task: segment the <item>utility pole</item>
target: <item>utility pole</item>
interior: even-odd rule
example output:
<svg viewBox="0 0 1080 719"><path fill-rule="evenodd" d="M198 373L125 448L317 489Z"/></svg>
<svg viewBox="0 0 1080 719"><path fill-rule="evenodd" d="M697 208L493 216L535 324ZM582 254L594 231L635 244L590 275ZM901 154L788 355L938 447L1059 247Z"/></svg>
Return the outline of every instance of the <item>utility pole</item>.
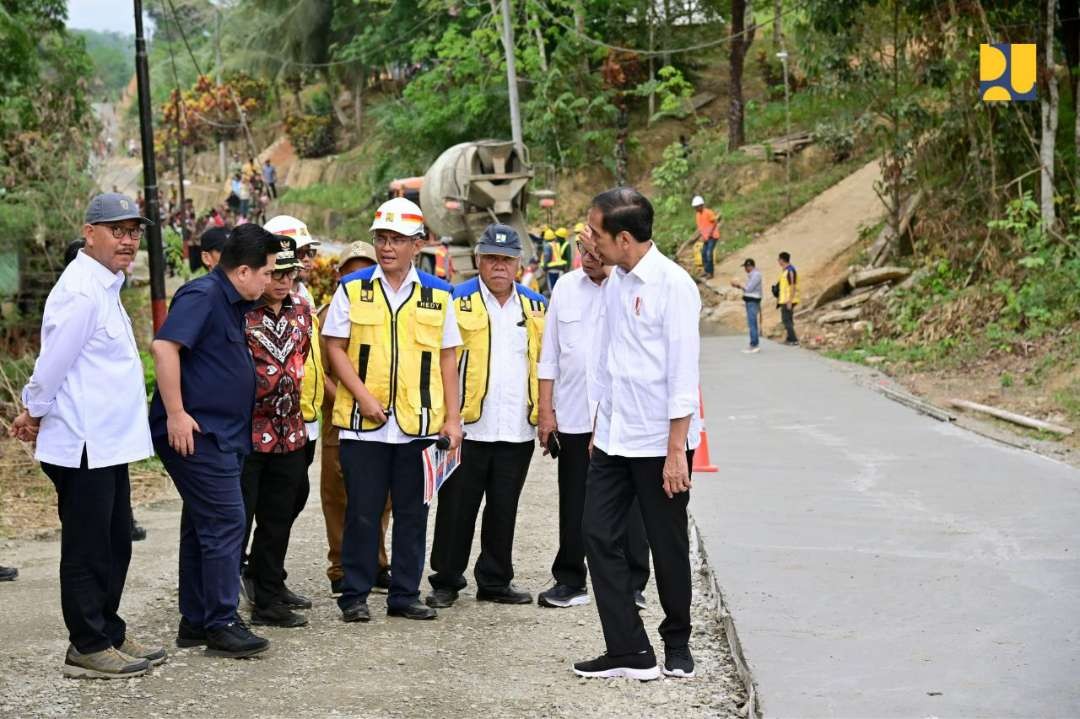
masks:
<svg viewBox="0 0 1080 719"><path fill-rule="evenodd" d="M790 90L788 76L788 54L786 49L776 54L782 63L785 98L785 107L786 129L788 144L788 148L785 154L786 184L785 192L786 196L786 208L789 213L792 207L791 198L791 155L793 151L793 144L791 136L790 103Z"/></svg>
<svg viewBox="0 0 1080 719"><path fill-rule="evenodd" d="M136 67L144 184L145 215L152 222L146 230L148 248L153 324L155 334L164 322L167 313L164 276L164 263L154 151L149 75L145 38L144 37L141 0L134 0Z"/></svg>
<svg viewBox="0 0 1080 719"><path fill-rule="evenodd" d="M514 36L511 18L510 0L502 0L503 31L502 38L506 57L507 71L508 94L510 107L512 139L522 161L524 161L524 149L519 101L514 48Z"/></svg>
<svg viewBox="0 0 1080 719"><path fill-rule="evenodd" d="M177 85L175 101L177 146L177 161L179 190L181 239L185 247L190 238L187 233L187 219L184 180L184 158L181 131L181 112L180 89Z"/></svg>
<svg viewBox="0 0 1080 719"><path fill-rule="evenodd" d="M221 66L222 66L220 37L221 33L222 12L220 8L215 5L216 17L215 48L215 68L216 84L220 86L221 82ZM218 148L219 154L219 181L224 182L227 178L227 168L226 145L224 137L219 136Z"/></svg>

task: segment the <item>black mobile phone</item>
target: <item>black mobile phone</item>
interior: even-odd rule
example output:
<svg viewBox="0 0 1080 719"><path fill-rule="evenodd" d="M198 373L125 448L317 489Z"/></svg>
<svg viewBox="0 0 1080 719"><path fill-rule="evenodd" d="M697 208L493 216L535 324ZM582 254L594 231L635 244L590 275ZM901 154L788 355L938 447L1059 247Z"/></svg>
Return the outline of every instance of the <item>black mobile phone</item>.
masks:
<svg viewBox="0 0 1080 719"><path fill-rule="evenodd" d="M549 454L553 459L557 459L562 447L559 442L557 433L551 432L548 437L546 448Z"/></svg>

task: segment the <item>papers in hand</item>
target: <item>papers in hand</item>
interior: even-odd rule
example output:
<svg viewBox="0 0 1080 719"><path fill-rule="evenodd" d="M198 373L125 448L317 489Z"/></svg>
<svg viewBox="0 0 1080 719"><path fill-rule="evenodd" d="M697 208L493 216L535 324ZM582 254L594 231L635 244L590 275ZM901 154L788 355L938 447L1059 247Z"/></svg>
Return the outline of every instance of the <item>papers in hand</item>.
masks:
<svg viewBox="0 0 1080 719"><path fill-rule="evenodd" d="M446 450L438 449L434 443L423 451L424 475L424 503L428 505L444 483L458 467L461 461L461 445L453 450Z"/></svg>

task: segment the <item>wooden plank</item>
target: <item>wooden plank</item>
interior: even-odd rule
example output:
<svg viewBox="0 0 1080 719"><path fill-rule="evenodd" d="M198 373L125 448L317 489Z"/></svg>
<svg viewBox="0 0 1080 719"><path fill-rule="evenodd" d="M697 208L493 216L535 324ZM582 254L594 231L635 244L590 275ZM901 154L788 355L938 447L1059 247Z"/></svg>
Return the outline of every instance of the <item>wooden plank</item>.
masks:
<svg viewBox="0 0 1080 719"><path fill-rule="evenodd" d="M1029 428L1066 436L1072 435L1074 431L1070 428L1029 417L986 405L970 401L957 399L951 399L950 404L955 407L983 413L1008 422Z"/></svg>
<svg viewBox="0 0 1080 719"><path fill-rule="evenodd" d="M883 267L855 272L850 275L848 279L849 284L854 288L876 285L905 278L912 272L909 268L893 266Z"/></svg>
<svg viewBox="0 0 1080 719"><path fill-rule="evenodd" d="M892 400L916 410L921 413L941 421L949 422L953 421L957 418L946 411L905 392L901 392L889 387L881 385L877 388L880 393Z"/></svg>
<svg viewBox="0 0 1080 719"><path fill-rule="evenodd" d="M848 310L840 310L827 313L818 318L818 324L828 324L852 321L857 319L861 316L862 308L858 307Z"/></svg>

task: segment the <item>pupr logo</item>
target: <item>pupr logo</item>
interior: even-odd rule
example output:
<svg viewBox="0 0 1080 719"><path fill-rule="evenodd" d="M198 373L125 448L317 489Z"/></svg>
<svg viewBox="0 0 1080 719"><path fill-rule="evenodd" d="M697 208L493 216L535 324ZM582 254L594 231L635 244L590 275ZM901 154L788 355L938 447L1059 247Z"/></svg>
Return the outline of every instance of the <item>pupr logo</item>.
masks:
<svg viewBox="0 0 1080 719"><path fill-rule="evenodd" d="M980 45L980 98L986 102L1035 101L1036 97L1035 87L1036 81L1036 44L1018 44L996 43Z"/></svg>

